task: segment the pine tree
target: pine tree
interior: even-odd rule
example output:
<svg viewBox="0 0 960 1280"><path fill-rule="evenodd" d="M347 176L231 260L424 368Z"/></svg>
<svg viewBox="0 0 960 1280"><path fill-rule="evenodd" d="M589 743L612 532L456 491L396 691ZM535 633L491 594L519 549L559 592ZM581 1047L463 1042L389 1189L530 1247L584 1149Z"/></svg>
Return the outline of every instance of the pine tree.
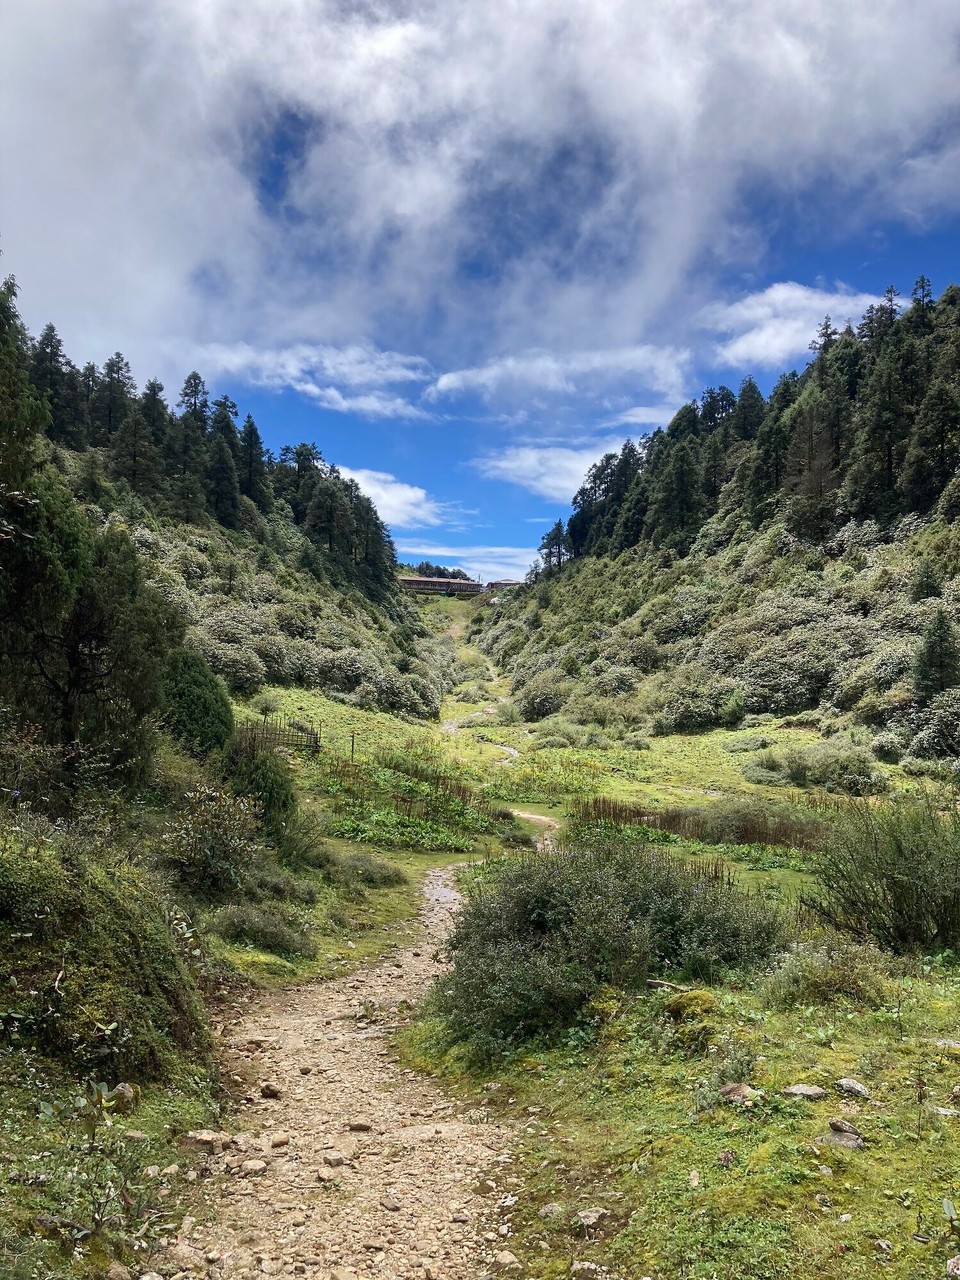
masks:
<svg viewBox="0 0 960 1280"><path fill-rule="evenodd" d="M687 551L698 531L705 512L705 507L700 460L696 450L696 441L685 437L673 444L655 473L651 478L651 490L645 532L654 545L672 548L682 555Z"/></svg>
<svg viewBox="0 0 960 1280"><path fill-rule="evenodd" d="M909 508L921 512L929 512L960 465L960 393L952 386L938 380L928 390L915 421L907 447L899 486Z"/></svg>
<svg viewBox="0 0 960 1280"><path fill-rule="evenodd" d="M240 494L236 468L229 446L223 436L218 434L212 441L207 480L207 490L210 509L217 521L227 528L236 528L239 520L239 502Z"/></svg>
<svg viewBox="0 0 960 1280"><path fill-rule="evenodd" d="M926 703L940 693L960 684L960 637L950 616L945 609L939 607L925 629L913 665L913 679L915 694L921 702Z"/></svg>
<svg viewBox="0 0 960 1280"><path fill-rule="evenodd" d="M766 411L766 402L753 377L747 377L741 383L736 405L731 415L730 423L732 436L736 439L749 440L756 438Z"/></svg>
<svg viewBox="0 0 960 1280"><path fill-rule="evenodd" d="M241 493L252 501L263 511L269 511L271 504L271 494L262 439L252 416L248 414L244 422L240 439L238 465L238 476Z"/></svg>
<svg viewBox="0 0 960 1280"><path fill-rule="evenodd" d="M153 441L152 433L142 410L138 407L129 412L115 433L111 452L113 475L127 482L138 496L149 499L156 495L160 488L160 453Z"/></svg>
<svg viewBox="0 0 960 1280"><path fill-rule="evenodd" d="M39 395L45 399L50 413L48 432L51 439L71 449L82 449L87 443L86 415L79 371L65 356L62 342L54 326L47 323L33 347L30 372L33 384Z"/></svg>
<svg viewBox="0 0 960 1280"><path fill-rule="evenodd" d="M105 363L97 381L90 412L93 443L99 446L109 445L114 434L129 411L136 394L136 387L129 364L120 352L116 352Z"/></svg>
<svg viewBox="0 0 960 1280"><path fill-rule="evenodd" d="M209 423L209 429L211 436L221 435L229 447L236 463L239 453L239 441L236 424L239 409L229 396L224 395L214 401L213 408Z"/></svg>

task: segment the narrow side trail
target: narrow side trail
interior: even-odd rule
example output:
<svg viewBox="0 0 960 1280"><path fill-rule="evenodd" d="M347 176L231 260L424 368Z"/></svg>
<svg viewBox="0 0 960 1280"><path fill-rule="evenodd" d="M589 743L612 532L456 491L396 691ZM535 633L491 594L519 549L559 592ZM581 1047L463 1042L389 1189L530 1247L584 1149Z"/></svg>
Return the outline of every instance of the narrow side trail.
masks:
<svg viewBox="0 0 960 1280"><path fill-rule="evenodd" d="M421 928L411 930L408 944L374 965L343 978L259 996L243 1019L230 1028L223 1070L253 1081L245 1116L247 1131L223 1147L214 1135L197 1135L212 1148L211 1225L199 1228L188 1222L175 1251L178 1262L215 1280L247 1280L264 1275L305 1275L322 1280L347 1280L372 1274L394 1280L466 1280L485 1274L502 1243L484 1221L484 1208L495 1209L499 1188L511 1185L509 1133L481 1111L461 1108L428 1079L399 1065L386 1037L439 971L432 954L445 935L458 900L449 870L427 875Z"/></svg>

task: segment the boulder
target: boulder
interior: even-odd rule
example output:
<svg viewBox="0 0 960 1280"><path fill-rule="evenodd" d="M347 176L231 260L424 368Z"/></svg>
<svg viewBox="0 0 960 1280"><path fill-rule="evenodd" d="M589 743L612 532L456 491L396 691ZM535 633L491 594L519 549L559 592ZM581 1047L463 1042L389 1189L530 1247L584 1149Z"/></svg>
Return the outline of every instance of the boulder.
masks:
<svg viewBox="0 0 960 1280"><path fill-rule="evenodd" d="M854 1078L847 1077L843 1077L835 1081L837 1089L848 1095L860 1098L869 1101L871 1095L865 1086Z"/></svg>

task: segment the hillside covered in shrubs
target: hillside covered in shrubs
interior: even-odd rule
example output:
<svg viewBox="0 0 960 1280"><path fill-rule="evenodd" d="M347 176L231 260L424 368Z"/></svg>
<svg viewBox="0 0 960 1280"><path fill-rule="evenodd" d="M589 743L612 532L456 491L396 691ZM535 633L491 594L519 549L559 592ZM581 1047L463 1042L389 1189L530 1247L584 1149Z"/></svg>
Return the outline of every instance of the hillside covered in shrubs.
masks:
<svg viewBox="0 0 960 1280"><path fill-rule="evenodd" d="M749 377L738 392L711 388L640 445L629 443L594 466L576 495L571 519L547 532L541 558L524 589L498 601L478 625L479 643L512 677L516 708L523 719L539 721L544 738L571 737L565 725L596 725L609 740L762 722L763 716L807 716L827 734L850 733L862 757L905 762L919 771L960 751L960 654L956 625L960 612L960 506L960 289L952 286L935 302L922 278L902 313L892 290L856 327L839 332L825 319L813 344L815 355L803 372L783 374L767 400ZM773 760L765 772L804 785ZM863 760L842 772L864 776Z"/></svg>
<svg viewBox="0 0 960 1280"><path fill-rule="evenodd" d="M34 340L21 330L14 309L14 288L7 284L3 322L31 405L33 444L7 485L6 520L13 521L21 488L27 505L18 518L43 519L47 498L36 508L23 485L32 476L65 511L75 506L92 534L133 548L140 573L176 615L185 647L200 653L234 693L247 697L266 683L321 688L335 696L415 717L436 717L450 663L437 661L436 647L395 585L396 559L393 543L372 502L310 443L286 446L276 458L265 449L255 422L225 395L214 399L198 372L188 374L172 408L156 379L138 391L122 353L79 369L69 358L52 324Z"/></svg>

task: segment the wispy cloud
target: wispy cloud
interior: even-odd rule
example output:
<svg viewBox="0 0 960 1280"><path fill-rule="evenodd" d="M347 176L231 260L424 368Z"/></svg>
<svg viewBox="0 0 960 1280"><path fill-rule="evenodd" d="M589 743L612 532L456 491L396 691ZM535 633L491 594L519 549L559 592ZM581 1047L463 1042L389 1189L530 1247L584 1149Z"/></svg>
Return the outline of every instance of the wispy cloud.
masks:
<svg viewBox="0 0 960 1280"><path fill-rule="evenodd" d="M605 389L613 382L628 378L641 381L653 391L675 396L682 394L685 370L690 360L688 351L647 345L633 347L560 353L541 351L500 358L480 366L443 373L427 390L426 397L433 400L469 393L490 397L499 392L542 392L571 395L582 389L599 386Z"/></svg>
<svg viewBox="0 0 960 1280"><path fill-rule="evenodd" d="M446 503L430 496L424 488L401 481L390 473L366 469L353 469L340 466L339 470L343 476L356 482L364 493L373 500L381 518L392 528L411 529L440 526L459 527L464 516L456 504Z"/></svg>
<svg viewBox="0 0 960 1280"><path fill-rule="evenodd" d="M200 348L198 355L205 369L242 378L254 384L270 387L294 386L303 381L315 383L324 381L348 387L374 387L398 384L428 382L433 375L429 365L423 357L378 349L368 344L356 344L340 347L322 344L296 344L285 348L257 349L245 341L229 345L213 344Z"/></svg>
<svg viewBox="0 0 960 1280"><path fill-rule="evenodd" d="M510 446L475 459L473 465L482 476L515 484L537 495L564 503L568 503L582 482L588 469L607 452L621 448L625 437L612 437L580 447L548 446L525 444Z"/></svg>
<svg viewBox="0 0 960 1280"><path fill-rule="evenodd" d="M340 413L351 414L370 419L430 420L431 415L402 397L375 391L352 395L345 395L334 386L319 386L308 381L292 384L294 389L307 396L324 408Z"/></svg>
<svg viewBox="0 0 960 1280"><path fill-rule="evenodd" d="M780 282L731 303L716 303L704 308L699 319L704 327L712 332L732 335L716 349L716 360L736 368L763 367L776 368L789 361L806 354L817 327L828 313L839 328L848 320L858 320L867 307L879 301L876 296L856 292L838 284L834 289L812 288L793 282Z"/></svg>

